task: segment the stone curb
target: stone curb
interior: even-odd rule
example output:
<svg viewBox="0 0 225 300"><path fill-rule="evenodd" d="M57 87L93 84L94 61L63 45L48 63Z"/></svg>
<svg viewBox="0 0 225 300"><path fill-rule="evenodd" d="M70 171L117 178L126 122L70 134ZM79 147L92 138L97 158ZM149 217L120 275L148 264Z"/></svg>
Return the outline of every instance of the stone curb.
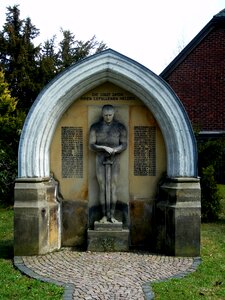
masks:
<svg viewBox="0 0 225 300"><path fill-rule="evenodd" d="M20 270L21 272L29 277L45 282L56 284L56 285L64 287L64 291L63 300L73 300L73 293L75 289L74 285L72 284L68 284L49 278L41 276L37 274L33 271L27 267L25 265L22 259L23 258L19 256L15 256L13 262L14 262L14 266ZM151 286L152 283L156 283L166 281L175 278L179 279L184 277L189 274L195 271L201 263L201 258L199 257L195 257L192 266L185 271L172 276L170 276L161 280L156 280L144 283L142 286L142 289L146 300L153 300L154 298L154 293Z"/></svg>
<svg viewBox="0 0 225 300"><path fill-rule="evenodd" d="M64 291L63 299L66 300L72 300L73 298L72 299L73 292L75 288L73 284L68 284L49 278L41 276L37 274L27 267L25 265L21 257L17 256L15 256L14 259L14 266L18 269L24 274L31 278L33 278L44 282L56 284L56 285L64 287L65 290Z"/></svg>
<svg viewBox="0 0 225 300"><path fill-rule="evenodd" d="M182 278L195 271L201 263L201 258L199 257L195 257L193 263L191 267L185 271L172 276L170 276L161 280L157 280L149 282L147 282L144 284L143 284L142 288L145 295L146 300L153 300L154 298L154 293L151 286L152 283L157 283L177 278L178 279Z"/></svg>

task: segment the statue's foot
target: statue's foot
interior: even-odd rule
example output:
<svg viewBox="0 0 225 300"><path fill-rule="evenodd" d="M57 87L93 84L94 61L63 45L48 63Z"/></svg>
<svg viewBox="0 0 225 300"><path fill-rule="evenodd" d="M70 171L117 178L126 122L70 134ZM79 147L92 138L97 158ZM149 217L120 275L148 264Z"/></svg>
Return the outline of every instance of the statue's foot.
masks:
<svg viewBox="0 0 225 300"><path fill-rule="evenodd" d="M117 224L115 223L121 223L113 217L111 217L111 223Z"/></svg>
<svg viewBox="0 0 225 300"><path fill-rule="evenodd" d="M102 217L102 219L98 222L103 223L107 223L107 217L106 216Z"/></svg>

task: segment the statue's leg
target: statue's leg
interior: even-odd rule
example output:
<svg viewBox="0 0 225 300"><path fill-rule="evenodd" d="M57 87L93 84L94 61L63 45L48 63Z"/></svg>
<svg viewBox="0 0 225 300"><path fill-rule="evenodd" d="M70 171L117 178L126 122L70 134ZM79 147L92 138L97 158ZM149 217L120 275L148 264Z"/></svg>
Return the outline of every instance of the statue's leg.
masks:
<svg viewBox="0 0 225 300"><path fill-rule="evenodd" d="M105 196L106 210L107 220L110 221L111 219L111 213L110 209L111 203L111 164L106 163L105 166L105 184L105 189L106 193Z"/></svg>
<svg viewBox="0 0 225 300"><path fill-rule="evenodd" d="M112 166L111 173L111 208L110 212L111 216L111 221L114 223L118 222L114 217L116 204L117 202L117 187L119 172L119 162L117 161L116 160Z"/></svg>
<svg viewBox="0 0 225 300"><path fill-rule="evenodd" d="M106 210L105 195L106 191L105 190L105 168L103 164L102 165L102 161L101 157L96 157L96 174L99 186L99 201L101 206L102 212L102 217L105 217L106 215Z"/></svg>

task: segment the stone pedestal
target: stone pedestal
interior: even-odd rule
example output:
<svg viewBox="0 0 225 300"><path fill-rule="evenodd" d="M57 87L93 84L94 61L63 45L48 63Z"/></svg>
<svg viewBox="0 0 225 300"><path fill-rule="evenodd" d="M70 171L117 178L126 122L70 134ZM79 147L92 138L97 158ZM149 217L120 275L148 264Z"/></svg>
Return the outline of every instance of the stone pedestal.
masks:
<svg viewBox="0 0 225 300"><path fill-rule="evenodd" d="M57 201L57 183L49 178L21 178L16 180L15 187L14 221L14 252L15 256L44 254L61 248L61 205L59 201Z"/></svg>
<svg viewBox="0 0 225 300"><path fill-rule="evenodd" d="M157 250L168 255L183 256L200 256L200 237L201 215L201 195L199 179L195 178L174 178L172 179L168 179L160 188L160 201L156 207L157 231Z"/></svg>
<svg viewBox="0 0 225 300"><path fill-rule="evenodd" d="M95 222L94 225L94 230L88 230L88 251L101 252L111 252L128 251L129 249L129 230L127 229L123 229L122 222L116 223L111 223L109 222L105 223Z"/></svg>

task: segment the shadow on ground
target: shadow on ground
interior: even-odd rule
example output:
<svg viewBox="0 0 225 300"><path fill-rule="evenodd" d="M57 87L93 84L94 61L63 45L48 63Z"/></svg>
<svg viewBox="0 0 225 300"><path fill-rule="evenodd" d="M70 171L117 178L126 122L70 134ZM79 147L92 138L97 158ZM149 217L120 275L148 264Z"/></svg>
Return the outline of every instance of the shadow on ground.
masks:
<svg viewBox="0 0 225 300"><path fill-rule="evenodd" d="M0 258L5 259L12 259L14 255L13 246L13 240L1 240L0 243Z"/></svg>

